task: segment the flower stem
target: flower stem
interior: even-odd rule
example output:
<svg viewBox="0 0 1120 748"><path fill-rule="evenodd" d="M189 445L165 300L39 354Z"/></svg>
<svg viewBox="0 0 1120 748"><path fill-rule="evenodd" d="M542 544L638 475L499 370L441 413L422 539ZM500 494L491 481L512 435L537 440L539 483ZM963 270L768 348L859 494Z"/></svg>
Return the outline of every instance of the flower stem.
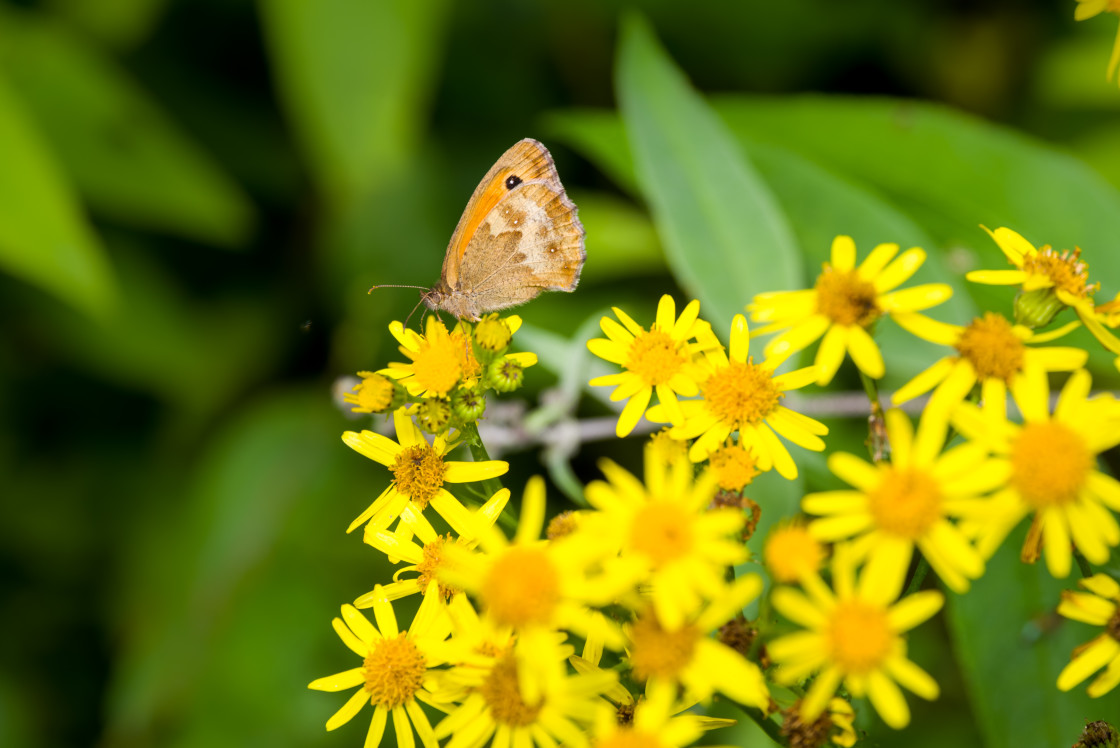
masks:
<svg viewBox="0 0 1120 748"><path fill-rule="evenodd" d="M491 460L478 432L476 423L472 422L465 425L462 431L474 462L485 462ZM485 500L492 496L503 487L500 480L496 478L491 478L481 482L481 487Z"/></svg>
<svg viewBox="0 0 1120 748"><path fill-rule="evenodd" d="M880 401L877 381L860 370L859 375L870 405L870 416L868 417L869 435L866 443L873 461L878 464L889 457L890 447L885 425L884 413Z"/></svg>

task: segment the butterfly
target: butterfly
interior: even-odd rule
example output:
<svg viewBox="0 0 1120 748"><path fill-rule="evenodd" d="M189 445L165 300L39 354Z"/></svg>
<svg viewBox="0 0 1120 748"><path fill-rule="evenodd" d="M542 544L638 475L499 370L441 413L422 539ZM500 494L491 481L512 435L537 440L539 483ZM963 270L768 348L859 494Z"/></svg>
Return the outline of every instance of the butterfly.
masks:
<svg viewBox="0 0 1120 748"><path fill-rule="evenodd" d="M508 149L488 171L471 196L447 247L439 282L421 294L422 300L431 310L442 309L459 318L477 322L482 314L525 303L546 290L572 291L576 288L585 259L584 232L576 207L565 193L549 151L537 140L525 138Z"/></svg>

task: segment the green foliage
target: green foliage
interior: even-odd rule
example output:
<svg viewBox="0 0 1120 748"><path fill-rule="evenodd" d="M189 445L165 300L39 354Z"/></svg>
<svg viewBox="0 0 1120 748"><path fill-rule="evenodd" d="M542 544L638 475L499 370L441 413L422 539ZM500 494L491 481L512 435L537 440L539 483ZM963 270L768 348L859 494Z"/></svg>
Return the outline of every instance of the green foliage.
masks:
<svg viewBox="0 0 1120 748"><path fill-rule="evenodd" d="M1115 137L1120 95L1103 77L1115 18L1072 25L1072 6L1023 6L984 25L962 10L862 0L842 9L823 0L763 5L641 3L650 19L599 3L458 5L441 0L207 2L44 0L0 3L0 314L0 469L7 485L0 512L5 672L0 677L0 743L7 745L357 745L362 725L326 735L321 725L337 705L305 689L307 681L353 664L329 628L339 606L391 575L345 527L385 486L385 475L341 445L339 433L377 424L331 407L339 377L400 357L384 323L407 316L415 291L367 288L374 283L434 283L444 245L473 186L503 148L525 135L545 140L587 229L588 259L577 294L546 294L526 307L514 344L540 357L524 374L524 413L488 406L483 423L518 422L508 485L517 497L528 474L548 470L550 514L578 504L603 455L636 470L639 440L564 441L579 424L611 419L615 404L586 380L608 370L585 347L611 305L648 320L661 292L698 299L720 337L754 293L812 284L836 234L852 235L862 257L880 242L922 247L930 256L912 283L948 282L955 297L930 315L960 325L983 309L1010 310L1011 292L963 282L966 271L1007 265L980 225L1012 227L1037 244L1082 248L1103 301L1120 292L1120 154ZM1097 700L1054 688L1055 675L1092 630L1053 616L1062 583L1018 561L1019 527L966 596L951 596L942 624L911 637L911 655L943 684L941 701L915 706L911 730L897 735L869 719L869 745L1070 746L1086 719L1120 714L1120 690ZM756 486L764 518L751 550L806 491L835 487L820 455L807 455L796 483L765 475ZM875 334L888 359L888 392L947 352L884 321ZM864 453L865 413L829 417L829 448ZM1081 333L1069 339L1091 349L1095 390L1120 386L1112 360ZM709 739L767 746L754 724ZM1006 65L977 66L968 44L977 37ZM1037 50L1030 64L1010 64L1019 48ZM853 393L860 385L846 368L837 383ZM828 407L812 389L801 404Z"/></svg>

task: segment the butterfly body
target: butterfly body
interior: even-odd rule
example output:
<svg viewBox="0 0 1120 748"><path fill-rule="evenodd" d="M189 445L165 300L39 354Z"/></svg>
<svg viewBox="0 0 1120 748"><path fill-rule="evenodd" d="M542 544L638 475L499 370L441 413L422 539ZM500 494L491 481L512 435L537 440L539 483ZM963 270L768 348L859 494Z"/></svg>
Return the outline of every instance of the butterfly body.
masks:
<svg viewBox="0 0 1120 748"><path fill-rule="evenodd" d="M485 313L525 303L546 290L574 291L585 259L584 230L578 218L577 209L564 191L548 150L536 140L524 139L505 152L487 173L473 193L449 243L439 282L421 295L424 302L432 310L443 309L456 317L476 321Z"/></svg>

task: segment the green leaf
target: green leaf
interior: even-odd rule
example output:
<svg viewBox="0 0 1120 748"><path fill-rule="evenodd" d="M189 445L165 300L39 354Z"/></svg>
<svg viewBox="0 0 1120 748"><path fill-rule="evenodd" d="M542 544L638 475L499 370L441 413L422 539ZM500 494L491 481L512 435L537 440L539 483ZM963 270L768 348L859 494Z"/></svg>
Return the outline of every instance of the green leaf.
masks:
<svg viewBox="0 0 1120 748"><path fill-rule="evenodd" d="M6 81L0 77L0 171L0 269L64 300L85 313L104 319L114 303L116 291L112 273L99 241L86 220L67 182Z"/></svg>
<svg viewBox="0 0 1120 748"><path fill-rule="evenodd" d="M1120 192L1084 163L1056 149L1015 132L941 106L910 101L806 95L797 97L729 97L717 103L717 108L736 134L753 141L779 145L800 153L834 171L872 185L903 201L903 207L919 206L943 218L950 239L977 249L979 268L1006 268L1006 259L978 225L1011 227L1037 245L1049 244L1059 248L1083 247L1093 277L1116 283L1120 275L1120 252L1112 251L1120 231ZM1118 290L1114 287L1102 296L1109 299Z"/></svg>
<svg viewBox="0 0 1120 748"><path fill-rule="evenodd" d="M642 189L652 211L670 265L687 294L701 300L703 313L718 330L725 329L753 294L762 290L795 286L801 276L800 255L780 207L723 124L691 86L657 42L647 24L637 16L629 16L624 23L616 73L617 95Z"/></svg>
<svg viewBox="0 0 1120 748"><path fill-rule="evenodd" d="M449 6L448 0L389 0L381 3L362 0L262 0L261 10L278 86L318 187L333 201L348 202L397 175L402 167L412 162L424 132L424 121L441 57L443 31Z"/></svg>
<svg viewBox="0 0 1120 748"><path fill-rule="evenodd" d="M1058 674L1069 660L1073 648L1099 634L1101 629L1059 618L1055 612L1062 589L1076 588L1075 579L1057 580L1050 577L1043 563L1024 565L1018 558L1027 522L1011 535L988 563L984 576L973 583L967 595L949 595L948 617L956 651L987 746L1003 747L1067 745L1087 720L1120 714L1120 689L1095 700L1085 694L1087 682L1064 694L1055 685Z"/></svg>
<svg viewBox="0 0 1120 748"><path fill-rule="evenodd" d="M221 246L237 246L245 240L253 224L253 208L240 188L204 150L191 140L123 70L96 48L56 24L6 12L0 18L6 39L1 58L3 67L66 172L94 212L137 227L162 231Z"/></svg>
<svg viewBox="0 0 1120 748"><path fill-rule="evenodd" d="M587 253L594 259L585 266L581 282L592 283L620 278L632 279L636 276L663 273L666 269L666 263L655 228L647 215L628 201L600 192L572 192L571 196L578 206L580 219L587 232Z"/></svg>
<svg viewBox="0 0 1120 748"><path fill-rule="evenodd" d="M592 162L617 185L631 195L640 198L642 194L635 172L634 158L624 129L618 114L612 110L586 109L570 109L551 113L544 120L545 128Z"/></svg>
<svg viewBox="0 0 1120 748"><path fill-rule="evenodd" d="M164 12L168 0L99 0L95 4L84 0L49 0L48 4L54 11L102 42L116 48L131 47L148 38Z"/></svg>

